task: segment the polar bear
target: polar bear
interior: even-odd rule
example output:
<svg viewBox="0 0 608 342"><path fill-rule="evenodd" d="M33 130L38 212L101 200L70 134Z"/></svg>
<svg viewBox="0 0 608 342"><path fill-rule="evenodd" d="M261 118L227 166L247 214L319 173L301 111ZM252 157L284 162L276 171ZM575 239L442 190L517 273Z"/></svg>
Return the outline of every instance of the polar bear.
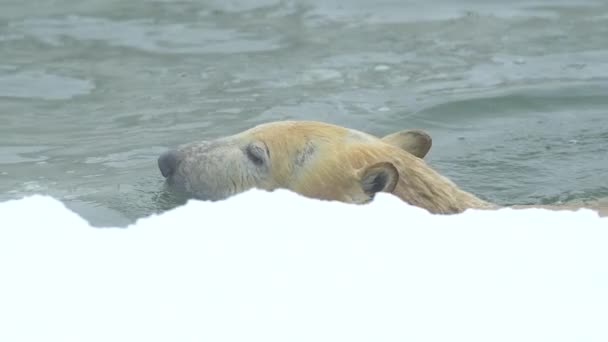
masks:
<svg viewBox="0 0 608 342"><path fill-rule="evenodd" d="M196 198L206 200L220 200L253 188L268 190L287 189L311 198L361 204L371 201L378 192L391 193L408 203L428 210L433 213L446 214L459 213L469 208L496 208L497 206L461 189L448 179L437 172L422 159L430 149L432 140L424 131L416 130L402 131L381 138L356 130L327 123L312 121L278 121L262 124L234 135L213 140L189 143L164 153L158 159L158 165L169 187L185 192Z"/></svg>

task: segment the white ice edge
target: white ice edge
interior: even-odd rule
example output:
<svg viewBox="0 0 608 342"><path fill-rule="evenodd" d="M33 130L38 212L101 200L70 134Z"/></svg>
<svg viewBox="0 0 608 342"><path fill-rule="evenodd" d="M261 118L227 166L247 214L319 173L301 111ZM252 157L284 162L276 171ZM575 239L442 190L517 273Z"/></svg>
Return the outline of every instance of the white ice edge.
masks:
<svg viewBox="0 0 608 342"><path fill-rule="evenodd" d="M540 209L484 211L471 210L459 215L441 216L407 205L391 195L380 194L372 204L361 206L312 200L281 189L272 193L255 190L215 203L194 201L171 211L139 220L128 228L104 229L93 227L54 198L38 195L0 203L0 341L407 341L608 341L608 220L589 210L556 212Z"/></svg>

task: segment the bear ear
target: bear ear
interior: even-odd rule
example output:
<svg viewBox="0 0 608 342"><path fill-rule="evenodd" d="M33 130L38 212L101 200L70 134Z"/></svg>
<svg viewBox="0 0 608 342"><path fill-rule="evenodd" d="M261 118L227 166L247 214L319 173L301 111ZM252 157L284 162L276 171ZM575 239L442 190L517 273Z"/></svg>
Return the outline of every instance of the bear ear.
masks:
<svg viewBox="0 0 608 342"><path fill-rule="evenodd" d="M407 130L397 132L386 136L380 139L387 143L400 148L419 158L424 158L429 151L432 145L432 139L428 133L422 130L417 129Z"/></svg>
<svg viewBox="0 0 608 342"><path fill-rule="evenodd" d="M359 177L362 189L368 196L373 196L378 192L387 192L392 193L396 186L399 178L399 175L398 171L392 163L388 162L379 162L359 171Z"/></svg>

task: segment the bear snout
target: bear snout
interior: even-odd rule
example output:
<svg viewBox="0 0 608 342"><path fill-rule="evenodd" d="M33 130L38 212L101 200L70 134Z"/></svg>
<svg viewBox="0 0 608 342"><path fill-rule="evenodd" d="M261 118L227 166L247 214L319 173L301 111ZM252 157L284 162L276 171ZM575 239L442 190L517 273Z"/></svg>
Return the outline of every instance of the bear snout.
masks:
<svg viewBox="0 0 608 342"><path fill-rule="evenodd" d="M168 150L160 155L158 159L158 166L163 177L168 178L172 176L176 172L177 167L181 160L181 153L175 150Z"/></svg>

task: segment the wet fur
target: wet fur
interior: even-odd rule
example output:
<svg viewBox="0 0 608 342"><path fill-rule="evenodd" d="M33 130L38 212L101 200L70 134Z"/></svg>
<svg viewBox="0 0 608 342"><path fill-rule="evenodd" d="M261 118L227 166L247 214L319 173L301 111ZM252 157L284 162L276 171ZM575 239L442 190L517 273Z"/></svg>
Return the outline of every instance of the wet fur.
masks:
<svg viewBox="0 0 608 342"><path fill-rule="evenodd" d="M356 172L376 163L389 161L399 172L399 178L393 194L410 204L424 208L434 213L448 214L461 212L468 208L492 208L496 206L482 200L471 194L458 188L454 183L431 168L425 161L398 147L372 135L338 126L318 122L304 121L293 122L283 121L259 126L242 133L255 139L265 141L269 146L271 157L274 178L281 187L289 189L309 197L323 199L334 199L347 202L364 203L368 199L357 189L359 185ZM297 163L286 162L286 156L296 156ZM306 158L301 158L303 151L307 151ZM395 142L395 138L391 136L390 141Z"/></svg>

